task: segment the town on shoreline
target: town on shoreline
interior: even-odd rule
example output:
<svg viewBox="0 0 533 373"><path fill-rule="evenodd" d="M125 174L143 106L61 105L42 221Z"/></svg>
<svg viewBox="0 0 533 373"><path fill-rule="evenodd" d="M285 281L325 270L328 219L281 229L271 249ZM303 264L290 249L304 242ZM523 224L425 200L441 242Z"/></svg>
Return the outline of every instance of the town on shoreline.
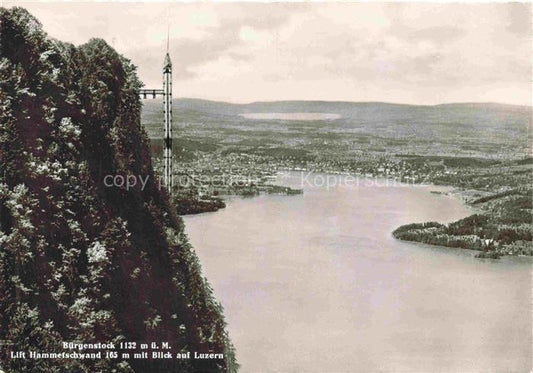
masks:
<svg viewBox="0 0 533 373"><path fill-rule="evenodd" d="M476 213L448 226L435 222L415 224L400 227L392 233L396 238L444 246L466 248L480 251L477 257L498 258L503 255L533 255L531 244L531 192L533 163L531 158L495 160L479 158L399 155L387 156L376 154L346 161L266 155L235 153L197 152L193 161L178 162L174 169L178 179L173 198L179 214L183 215L214 211L225 207L224 198L230 196L248 197L263 194L293 195L303 193L302 189L281 186L276 183L276 175L280 172L294 171L349 175L366 178L383 178L411 185L426 184L451 186Z"/></svg>

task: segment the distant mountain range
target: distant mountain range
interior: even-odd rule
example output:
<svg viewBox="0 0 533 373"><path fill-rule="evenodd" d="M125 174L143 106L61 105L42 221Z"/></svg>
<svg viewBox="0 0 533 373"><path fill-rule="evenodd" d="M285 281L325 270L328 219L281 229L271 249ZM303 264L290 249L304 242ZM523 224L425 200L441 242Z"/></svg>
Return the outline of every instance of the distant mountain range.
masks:
<svg viewBox="0 0 533 373"><path fill-rule="evenodd" d="M490 102L484 103L475 103L471 102L463 103L449 103L434 105L416 105L396 103L378 102L360 102L338 101L311 101L299 100L277 101L261 101L241 104L192 98L180 98L174 100L174 105L178 108L211 112L216 112L220 114L227 113L271 112L275 110L275 112L323 112L323 110L333 111L340 114L348 112L352 112L363 109L395 109L402 110L409 109L430 110L453 109L463 109L496 111L527 112L531 110L531 106L525 106L495 103Z"/></svg>
<svg viewBox="0 0 533 373"><path fill-rule="evenodd" d="M512 127L525 129L530 121L532 108L528 106L523 106L494 103L452 103L429 106L378 102L307 101L286 101L256 102L241 104L186 98L174 99L173 105L177 113L186 113L195 112L207 114L213 116L236 116L247 113L328 113L338 114L342 117L336 122L364 123L376 121L387 123L402 122L409 121L412 125L423 124L441 124L450 123L455 125L460 124L483 128L491 127L508 129ZM159 110L158 100L144 100L145 111Z"/></svg>
<svg viewBox="0 0 533 373"><path fill-rule="evenodd" d="M376 150L400 153L435 154L481 157L505 156L518 157L526 155L528 134L531 118L531 107L493 103L455 103L430 106L375 102L282 101L239 104L187 98L173 100L174 112L174 121L180 137L211 144L257 144L263 146L283 146L288 148L305 146L308 151L326 141L333 147L333 136L335 146L344 144L346 151L363 151ZM161 100L143 100L142 122L150 137L155 139L161 137ZM319 113L338 114L339 118L324 120L287 120L285 115L272 119L262 117L250 119L242 116L247 113Z"/></svg>

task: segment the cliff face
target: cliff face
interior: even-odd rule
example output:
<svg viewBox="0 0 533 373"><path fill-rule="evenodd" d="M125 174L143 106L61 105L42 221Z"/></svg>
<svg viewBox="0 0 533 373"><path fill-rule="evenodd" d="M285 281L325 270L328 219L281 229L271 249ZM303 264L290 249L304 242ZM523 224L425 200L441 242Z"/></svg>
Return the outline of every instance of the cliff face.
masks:
<svg viewBox="0 0 533 373"><path fill-rule="evenodd" d="M171 210L165 192L160 190L152 168L148 140L140 125L139 83L134 66L102 40L94 39L79 47L48 38L38 21L22 8L0 9L0 338L13 344L1 350L0 368L10 372L50 372L54 371L83 372L182 372L195 371L210 372L227 371L234 361L221 310L201 272L197 257L184 236L181 223ZM18 351L62 352L61 341L84 342L170 342L174 352L191 351L225 353L225 360L174 360L168 362L153 360L55 360L9 359L9 350ZM107 175L125 177L132 175L148 181L128 189L105 185Z"/></svg>

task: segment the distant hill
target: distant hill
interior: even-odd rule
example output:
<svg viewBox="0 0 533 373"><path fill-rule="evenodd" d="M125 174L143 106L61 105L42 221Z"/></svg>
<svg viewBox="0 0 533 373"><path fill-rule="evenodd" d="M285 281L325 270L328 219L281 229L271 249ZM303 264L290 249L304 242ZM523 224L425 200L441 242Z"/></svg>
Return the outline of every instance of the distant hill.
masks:
<svg viewBox="0 0 533 373"><path fill-rule="evenodd" d="M295 111L304 109L307 111L316 112L320 109L326 108L345 111L355 110L359 108L370 107L393 108L443 108L447 107L485 109L511 111L526 111L531 110L531 106L526 106L496 103L489 102L483 103L474 103L470 102L460 103L449 103L433 105L417 105L398 103L376 102L327 101L317 100L294 100L272 101L261 101L241 104L192 98L176 98L173 103L178 107L210 111L219 110L230 112L243 113L252 110L259 110L259 112L275 110L281 112Z"/></svg>
<svg viewBox="0 0 533 373"><path fill-rule="evenodd" d="M494 103L453 103L428 106L378 102L297 101L254 102L245 104L239 104L188 98L180 98L173 101L174 108L179 112L195 111L205 113L220 115L237 115L247 113L268 113L272 112L287 113L298 112L321 113L333 113L340 114L343 119L367 119L371 115L377 115L384 119L393 120L412 119L414 115L421 117L426 116L430 120L437 118L453 121L457 119L464 119L463 125L471 125L478 124L483 126L494 125L500 126L508 123L517 124L526 124L532 108L528 106L523 106ZM143 101L146 110L150 112L159 110L159 100L148 100ZM491 118L491 120L480 122L475 120Z"/></svg>
<svg viewBox="0 0 533 373"><path fill-rule="evenodd" d="M429 106L368 102L287 101L261 102L237 104L185 98L173 100L176 135L193 136L196 141L211 142L215 139L219 142L231 142L233 138L240 142L268 144L276 138L276 144L313 143L321 136L327 141L333 136L337 136L337 143L352 144L353 150L365 151L370 149L360 144L367 143L375 144L370 148L389 149L399 153L444 154L448 155L489 157L502 155L512 157L522 157L527 150L527 141L531 117L531 107L490 103L458 103ZM245 119L241 114L248 113L323 113L338 114L341 118L325 121L297 121L258 119ZM161 105L159 100L143 100L142 122L151 138L161 137ZM393 148L387 144L397 144Z"/></svg>

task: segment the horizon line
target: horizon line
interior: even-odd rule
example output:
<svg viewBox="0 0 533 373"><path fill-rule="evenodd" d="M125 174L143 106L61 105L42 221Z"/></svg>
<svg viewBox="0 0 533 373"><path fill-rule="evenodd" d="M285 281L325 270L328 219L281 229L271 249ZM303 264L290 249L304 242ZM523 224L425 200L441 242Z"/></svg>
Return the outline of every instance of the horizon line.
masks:
<svg viewBox="0 0 533 373"><path fill-rule="evenodd" d="M339 100L309 99L294 99L272 100L260 100L244 102L233 102L220 99L211 99L195 97L189 97L181 96L179 97L174 97L173 100L192 100L205 101L235 105L248 105L266 103L297 102L305 102L309 103L313 102L330 103L368 104L385 104L392 105L415 106L429 107L449 105L493 105L514 106L528 108L533 108L533 104L524 104L508 103L492 101L468 101L460 102L462 101L445 102L434 104L420 104L400 102L380 101L361 101Z"/></svg>

